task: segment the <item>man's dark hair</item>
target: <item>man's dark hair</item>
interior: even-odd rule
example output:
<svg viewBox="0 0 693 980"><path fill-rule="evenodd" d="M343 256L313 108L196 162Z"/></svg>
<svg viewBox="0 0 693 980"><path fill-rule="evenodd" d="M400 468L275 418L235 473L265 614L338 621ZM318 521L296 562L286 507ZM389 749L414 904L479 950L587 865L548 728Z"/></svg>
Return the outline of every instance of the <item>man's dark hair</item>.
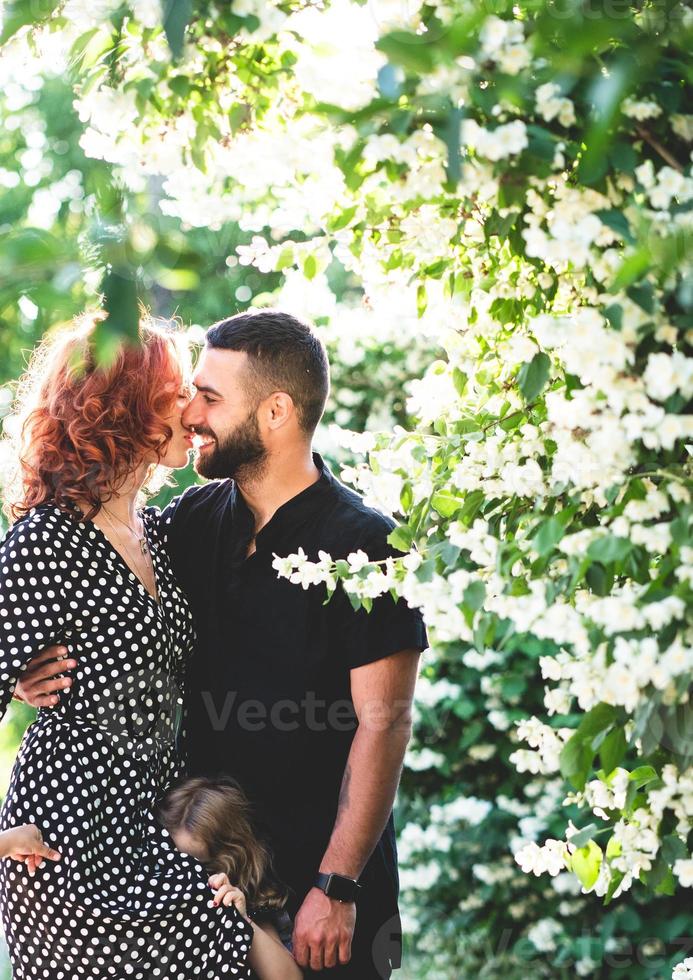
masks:
<svg viewBox="0 0 693 980"><path fill-rule="evenodd" d="M210 348L245 352L249 358L249 393L258 403L274 391L284 391L290 395L295 405L300 426L306 432L312 434L321 420L329 390L329 366L324 345L310 327L289 314L274 310L263 310L238 314L212 325L205 336L207 344Z"/></svg>

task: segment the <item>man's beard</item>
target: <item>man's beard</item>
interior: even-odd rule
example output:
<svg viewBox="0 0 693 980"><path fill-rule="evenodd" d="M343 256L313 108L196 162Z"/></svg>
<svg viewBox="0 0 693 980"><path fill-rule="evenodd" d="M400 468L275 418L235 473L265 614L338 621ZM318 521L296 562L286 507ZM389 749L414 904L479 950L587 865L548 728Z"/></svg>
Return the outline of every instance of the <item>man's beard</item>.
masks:
<svg viewBox="0 0 693 980"><path fill-rule="evenodd" d="M195 466L196 471L202 476L210 479L231 478L242 483L257 478L263 470L267 460L268 452L262 441L255 411L252 411L244 422L240 423L223 441L218 441L215 446L203 454L198 451ZM196 434L214 436L207 430L196 429Z"/></svg>

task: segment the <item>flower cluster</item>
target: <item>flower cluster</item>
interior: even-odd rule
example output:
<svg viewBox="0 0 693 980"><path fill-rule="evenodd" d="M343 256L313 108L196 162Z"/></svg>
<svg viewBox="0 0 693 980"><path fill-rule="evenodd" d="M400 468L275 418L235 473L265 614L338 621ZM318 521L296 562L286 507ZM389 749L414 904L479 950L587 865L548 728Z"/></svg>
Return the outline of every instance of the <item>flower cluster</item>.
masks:
<svg viewBox="0 0 693 980"><path fill-rule="evenodd" d="M367 423L380 434L330 433L352 455L341 476L399 522L390 541L400 556L377 562L358 550L336 563L328 554L275 556L275 571L302 588L343 589L357 608L390 590L424 612L432 642L404 784L407 816L405 891L429 895L418 918L434 907L469 936L460 975L473 975L483 958L473 944L495 894L536 950L547 957L560 941L582 976L604 951L571 947L553 913L559 882L573 881L582 891L561 897L562 915L591 915L595 895L624 902L637 888L664 898L692 883L687 839L693 811L690 764L692 612L693 269L689 244L692 218L690 81L678 72L693 25L688 4L638 6L595 31L593 12L578 5L561 18L538 6L501 4L490 17L469 0L426 0L400 10L339 0L322 8L249 1L195 19L178 60L171 60L151 3L132 4L125 31L110 23L111 3L93 14L75 0L66 36L97 32L85 45L77 102L86 153L114 164L129 188L160 177L163 210L189 226L214 227L233 219L254 237L233 256L245 267L284 276L275 301L316 320L362 386L379 383L360 368L367 335L378 335L385 388L391 359L400 355L419 377L396 394L407 428L374 410ZM450 849L457 861L444 868L439 855ZM597 57L581 39L599 36Z"/></svg>

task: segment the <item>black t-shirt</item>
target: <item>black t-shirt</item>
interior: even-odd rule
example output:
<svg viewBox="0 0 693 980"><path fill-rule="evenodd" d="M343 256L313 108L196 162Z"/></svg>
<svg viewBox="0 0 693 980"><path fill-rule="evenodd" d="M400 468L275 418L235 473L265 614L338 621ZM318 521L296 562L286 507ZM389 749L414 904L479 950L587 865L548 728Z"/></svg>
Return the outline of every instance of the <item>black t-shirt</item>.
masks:
<svg viewBox="0 0 693 980"><path fill-rule="evenodd" d="M333 828L343 771L357 725L350 692L350 670L408 648L425 649L426 636L420 614L387 594L374 600L372 612L354 611L341 585L327 605L324 585L303 588L279 577L272 564L275 555L286 556L302 548L311 561L323 550L340 559L361 548L374 561L399 554L386 542L394 522L364 505L360 497L337 480L318 454L314 455L320 479L280 507L256 538L256 551L246 559L255 519L236 484L229 479L191 488L166 508L161 521L176 575L188 597L195 619L199 642L189 665L186 698L186 750L190 774L229 774L238 780L254 805L257 822L269 838L275 855L275 871L302 900L313 881ZM392 818L361 879L380 906L396 910L397 876Z"/></svg>

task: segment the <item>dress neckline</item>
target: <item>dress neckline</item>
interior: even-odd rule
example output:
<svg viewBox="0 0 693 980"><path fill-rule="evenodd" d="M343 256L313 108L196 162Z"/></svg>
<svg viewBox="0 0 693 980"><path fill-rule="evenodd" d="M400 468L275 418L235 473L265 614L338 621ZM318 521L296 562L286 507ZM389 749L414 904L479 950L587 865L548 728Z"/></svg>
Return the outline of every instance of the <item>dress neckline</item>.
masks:
<svg viewBox="0 0 693 980"><path fill-rule="evenodd" d="M158 611L163 611L162 598L162 590L157 567L158 555L152 545L152 540L149 531L149 524L145 512L138 508L137 513L141 518L143 527L152 561L153 572L156 588L156 595L152 594L139 577L132 569L123 556L110 540L103 530L91 520L79 522L84 526L92 528L101 542L131 579L135 582L141 591L156 607Z"/></svg>

